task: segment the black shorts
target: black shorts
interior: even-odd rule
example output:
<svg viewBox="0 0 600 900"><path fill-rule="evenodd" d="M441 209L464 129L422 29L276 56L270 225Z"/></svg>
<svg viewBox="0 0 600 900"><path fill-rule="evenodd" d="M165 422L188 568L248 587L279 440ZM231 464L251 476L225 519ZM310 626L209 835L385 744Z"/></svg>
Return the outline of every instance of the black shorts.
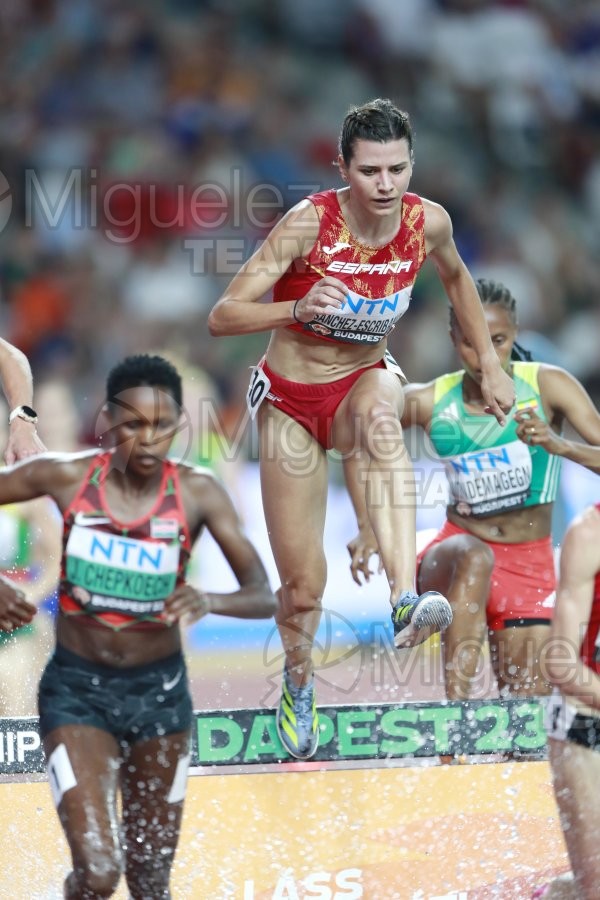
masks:
<svg viewBox="0 0 600 900"><path fill-rule="evenodd" d="M41 678L38 695L39 721L40 735L44 737L55 728L65 725L88 725L110 733L122 744L130 744L156 737L190 730L192 721L192 704L184 658L180 651L166 658L141 666L119 669L94 663L58 645L46 666Z"/></svg>

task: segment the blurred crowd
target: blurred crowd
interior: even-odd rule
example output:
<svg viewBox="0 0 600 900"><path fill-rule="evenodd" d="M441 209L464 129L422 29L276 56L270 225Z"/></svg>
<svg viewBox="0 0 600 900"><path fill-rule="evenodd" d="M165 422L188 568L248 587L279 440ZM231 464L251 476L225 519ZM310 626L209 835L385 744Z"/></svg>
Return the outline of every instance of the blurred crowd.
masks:
<svg viewBox="0 0 600 900"><path fill-rule="evenodd" d="M189 375L195 399L207 397L234 430L251 366L266 345L265 334L217 341L208 335L205 316L231 276L288 207L311 191L341 184L334 164L339 126L349 106L386 95L410 112L415 132L414 191L444 205L452 215L458 248L473 273L505 281L519 301L521 340L539 359L563 365L580 378L600 404L600 306L597 295L600 279L600 6L591 0L218 0L2 0L0 16L0 333L28 353L37 383L60 380L68 384L90 440L107 368L127 353L153 349L173 356ZM417 282L410 311L391 337L391 346L411 380L429 379L455 364L447 332L447 305L433 269L426 266Z"/></svg>

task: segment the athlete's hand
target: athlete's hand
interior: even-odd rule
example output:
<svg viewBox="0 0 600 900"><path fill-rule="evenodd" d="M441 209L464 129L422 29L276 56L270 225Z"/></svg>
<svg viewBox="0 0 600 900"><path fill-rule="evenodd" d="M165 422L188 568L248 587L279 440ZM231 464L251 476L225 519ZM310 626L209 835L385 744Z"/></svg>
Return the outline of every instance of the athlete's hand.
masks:
<svg viewBox="0 0 600 900"><path fill-rule="evenodd" d="M515 387L512 378L501 368L500 363L482 374L481 389L483 398L486 403L485 412L494 415L501 426L506 425L506 415L511 409L515 402Z"/></svg>
<svg viewBox="0 0 600 900"><path fill-rule="evenodd" d="M342 307L348 294L348 288L343 282L336 278L327 276L314 284L306 295L295 304L294 313L296 319L305 323L311 322L316 316L323 313L328 307L338 309Z"/></svg>
<svg viewBox="0 0 600 900"><path fill-rule="evenodd" d="M4 455L4 459L7 465L11 465L16 462L47 451L45 446L38 435L34 425L16 417L11 424L9 428L9 435Z"/></svg>
<svg viewBox="0 0 600 900"><path fill-rule="evenodd" d="M30 623L37 611L36 607L26 600L25 593L7 579L0 576L0 630L10 632L15 628Z"/></svg>
<svg viewBox="0 0 600 900"><path fill-rule="evenodd" d="M197 621L211 612L210 596L185 582L177 588L165 601L162 617L169 625L178 621L190 624Z"/></svg>
<svg viewBox="0 0 600 900"><path fill-rule="evenodd" d="M518 423L517 432L518 438L529 446L540 446L549 453L560 456L567 443L562 437L552 430L548 423L540 418L533 407L519 409L514 416L514 420Z"/></svg>
<svg viewBox="0 0 600 900"><path fill-rule="evenodd" d="M370 527L366 527L360 530L354 538L348 542L347 548L351 558L350 568L353 579L358 585L362 585L361 575L365 583L369 581L371 575L375 573L369 566L370 556L378 554L377 542L374 533ZM379 560L378 573L383 571L382 563Z"/></svg>

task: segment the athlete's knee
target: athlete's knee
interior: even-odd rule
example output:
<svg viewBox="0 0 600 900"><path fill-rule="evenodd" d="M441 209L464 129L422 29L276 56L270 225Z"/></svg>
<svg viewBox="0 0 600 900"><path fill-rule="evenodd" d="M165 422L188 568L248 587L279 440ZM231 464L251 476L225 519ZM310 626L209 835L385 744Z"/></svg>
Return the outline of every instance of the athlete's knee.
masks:
<svg viewBox="0 0 600 900"><path fill-rule="evenodd" d="M288 578L282 587L283 602L287 613L302 613L315 611L321 608L321 602L325 586L325 576L321 577L315 571Z"/></svg>
<svg viewBox="0 0 600 900"><path fill-rule="evenodd" d="M320 587L301 584L287 588L285 594L287 611L292 614L313 612L321 609L321 602L324 587Z"/></svg>
<svg viewBox="0 0 600 900"><path fill-rule="evenodd" d="M367 437L373 439L376 443L382 439L393 438L397 440L402 437L402 428L399 417L397 407L383 398L375 398L363 414L364 427L366 427Z"/></svg>
<svg viewBox="0 0 600 900"><path fill-rule="evenodd" d="M464 578L473 580L487 578L491 576L495 563L495 559L493 551L487 544L475 537L468 537L462 543L455 556L455 572Z"/></svg>

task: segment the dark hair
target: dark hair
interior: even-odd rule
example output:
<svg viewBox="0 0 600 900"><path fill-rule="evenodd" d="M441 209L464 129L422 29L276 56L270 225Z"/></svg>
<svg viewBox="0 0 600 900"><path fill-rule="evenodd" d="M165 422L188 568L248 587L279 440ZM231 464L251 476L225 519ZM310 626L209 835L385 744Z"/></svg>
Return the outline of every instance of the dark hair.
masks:
<svg viewBox="0 0 600 900"><path fill-rule="evenodd" d="M497 305L506 311L515 327L518 327L517 307L516 300L508 288L504 285L491 279L480 278L474 281L481 301L483 305ZM515 341L511 354L512 360L531 361L531 353ZM451 331L456 327L457 321L454 309L450 306L450 325Z"/></svg>
<svg viewBox="0 0 600 900"><path fill-rule="evenodd" d="M339 151L346 165L350 164L353 154L355 142L360 139L384 143L395 140L406 139L408 143L411 159L413 152L413 134L408 113L398 109L389 99L375 99L360 106L352 108L347 114L343 123L339 139Z"/></svg>
<svg viewBox="0 0 600 900"><path fill-rule="evenodd" d="M106 385L106 398L108 402L114 402L119 394L126 389L143 386L161 387L171 395L179 408L182 404L182 384L180 375L174 366L164 358L157 355L140 354L129 356L119 363L109 372Z"/></svg>

